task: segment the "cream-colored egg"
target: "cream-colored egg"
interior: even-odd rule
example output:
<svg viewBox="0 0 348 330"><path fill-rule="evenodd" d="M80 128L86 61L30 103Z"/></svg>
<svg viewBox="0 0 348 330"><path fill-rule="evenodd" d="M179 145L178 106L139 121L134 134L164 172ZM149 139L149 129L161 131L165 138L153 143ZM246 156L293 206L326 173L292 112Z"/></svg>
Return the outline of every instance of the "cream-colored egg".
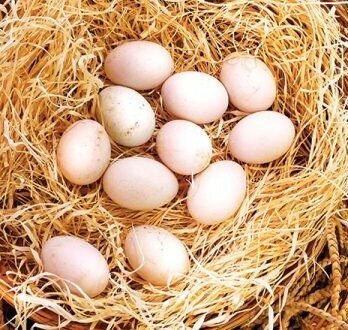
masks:
<svg viewBox="0 0 348 330"><path fill-rule="evenodd" d="M57 236L48 240L42 247L41 255L44 271L59 276L62 280L66 280L66 284L73 293L80 294L78 287L90 297L94 297L101 293L106 287L108 283L109 269L106 260L96 248L87 242L79 238L70 236Z"/></svg>
<svg viewBox="0 0 348 330"><path fill-rule="evenodd" d="M242 167L234 161L219 161L212 164L202 172L195 176L193 181L189 189L187 197L187 206L190 214L194 220L206 225L211 225L219 223L231 217L239 208L246 194L246 176Z"/></svg>
<svg viewBox="0 0 348 330"><path fill-rule="evenodd" d="M179 174L186 175L192 175L202 171L209 165L212 155L212 145L209 137L203 129L194 123L184 120L173 120L162 126L157 135L156 144L157 152L163 163L167 165L170 169Z"/></svg>
<svg viewBox="0 0 348 330"><path fill-rule="evenodd" d="M172 73L174 69L174 63L172 58L168 51L162 46L153 42L140 40L142 41L133 41L127 42L117 47L110 52L106 58L105 63L105 71L107 76L113 83L129 87L138 90L147 90L155 88L161 85Z"/></svg>
<svg viewBox="0 0 348 330"><path fill-rule="evenodd" d="M190 265L188 254L184 245L176 236L166 230L155 226L143 225L131 229L126 238L124 247L126 256L129 262L132 267L140 277L153 284L163 286L172 284L176 282L189 271Z"/></svg>
<svg viewBox="0 0 348 330"><path fill-rule="evenodd" d="M276 82L272 73L265 63L259 59L253 56L242 56L231 58L223 63L220 75L220 80L224 85L229 95L229 99L232 104L239 109L246 112L254 112L266 110L273 104L276 96Z"/></svg>
<svg viewBox="0 0 348 330"><path fill-rule="evenodd" d="M102 118L105 128L109 135L115 142L124 146L132 147L141 145L147 142L151 137L154 131L155 125L155 115L150 105L144 97L133 89L121 86L112 86L106 88L101 92L99 97L100 101L100 117Z"/></svg>
<svg viewBox="0 0 348 330"><path fill-rule="evenodd" d="M76 122L67 129L62 136L58 145L57 152L57 158L58 166L64 177L74 184L85 185L95 182L102 176L110 161L111 153L111 147L109 138L104 128L96 121L85 119Z"/></svg>
<svg viewBox="0 0 348 330"><path fill-rule="evenodd" d="M179 185L176 177L170 170L161 163L152 159L141 157L130 157L118 160L111 165L104 174L103 181L103 188L106 193L114 202L123 207L134 210L150 210L158 208L170 202L177 194Z"/></svg>
<svg viewBox="0 0 348 330"><path fill-rule="evenodd" d="M165 109L178 118L185 119L198 124L208 123L216 120L222 117L228 106L228 94L222 83L211 75L201 72L188 71L175 74L165 81L162 87L161 92Z"/></svg>
<svg viewBox="0 0 348 330"><path fill-rule="evenodd" d="M293 142L295 135L295 129L293 124L290 119L281 113L270 111L263 111L249 115L238 122L231 132L229 138L229 148L232 156L244 162L252 164L260 164L270 162L279 158L287 152Z"/></svg>

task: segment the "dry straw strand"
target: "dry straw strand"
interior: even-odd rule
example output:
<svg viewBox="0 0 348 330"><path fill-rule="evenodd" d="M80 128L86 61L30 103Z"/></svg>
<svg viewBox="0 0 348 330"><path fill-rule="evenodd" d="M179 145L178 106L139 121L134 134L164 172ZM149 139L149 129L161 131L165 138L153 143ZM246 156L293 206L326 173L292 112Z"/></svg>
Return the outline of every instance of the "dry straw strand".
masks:
<svg viewBox="0 0 348 330"><path fill-rule="evenodd" d="M124 0L103 1L71 0L5 0L0 7L0 81L1 87L0 106L0 261L8 273L0 279L0 288L9 295L5 281L11 280L13 299L18 311L17 327L24 326L25 320L45 308L57 314L62 324L67 327L76 322L97 324L117 329L193 328L198 325L230 329L240 322L247 323L260 312L269 310L268 300L263 298L281 290L287 269L296 269L303 261L308 245L325 234L325 225L342 206L342 199L347 190L347 117L344 113L341 82L347 69L343 53L344 44L335 12L326 10L318 0L304 1L261 0L210 2L206 1ZM273 109L289 116L296 126L296 139L288 153L277 161L261 166L244 165L248 178L248 194L239 212L221 225L205 228L193 222L188 215L183 201L179 198L166 208L147 212L136 212L120 208L109 200L102 190L100 182L84 187L73 186L63 178L57 167L55 151L61 134L71 123L83 118L96 118L99 91L110 84L104 75L103 62L108 51L123 42L142 38L162 43L174 57L177 71L198 70L217 76L222 60L233 52L254 54L266 62L277 78L278 93ZM43 273L39 256L42 245L48 238L59 234L75 235L83 238L98 248L108 261L111 271L110 284L103 294L92 300L77 297L54 287L54 278ZM133 275L124 255L122 243L130 227L141 223L156 224L169 230L184 242L190 251L192 267L188 276L170 288L155 288ZM141 153L157 157L154 146L157 131L162 124L172 118L161 106L159 90L143 93L155 110L158 122L154 136L145 146L129 149L112 144L112 159ZM204 126L213 138L214 161L229 158L226 142L229 131L242 116L231 105L223 120ZM180 178L180 196L184 196L190 183L185 178ZM308 259L308 269L320 252L316 250ZM337 304L337 288L333 306Z"/></svg>

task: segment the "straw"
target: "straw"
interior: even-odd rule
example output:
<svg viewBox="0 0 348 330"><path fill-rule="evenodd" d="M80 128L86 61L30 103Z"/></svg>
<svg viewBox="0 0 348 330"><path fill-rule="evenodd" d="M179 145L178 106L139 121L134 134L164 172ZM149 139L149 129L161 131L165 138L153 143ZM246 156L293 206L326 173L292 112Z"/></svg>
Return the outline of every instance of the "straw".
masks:
<svg viewBox="0 0 348 330"><path fill-rule="evenodd" d="M265 310L271 324L275 315L269 305L284 288L284 281L310 268L320 253L319 242L325 237L327 224L343 206L342 199L347 195L348 131L348 115L344 112L343 77L348 72L343 51L348 42L342 38L334 7L328 12L318 1L288 1L274 0L217 2L193 1L135 1L19 0L5 2L0 8L0 80L1 84L0 105L0 200L2 209L0 217L0 264L6 268L14 295L18 326L42 308L46 308L58 315L61 323L67 327L69 322L102 323L110 329L174 329L229 326L242 314L254 315ZM296 138L289 152L276 162L258 166L242 164L248 176L248 195L237 214L220 225L206 228L194 222L187 213L184 199L191 178L180 177L180 192L177 199L165 207L147 212L136 212L117 207L103 192L100 182L82 187L72 185L62 177L57 167L56 150L60 136L71 123L84 118L95 118L98 107L98 94L103 87L110 85L104 74L103 63L107 52L125 41L143 39L159 42L168 49L174 58L176 71L197 70L217 76L223 60L233 52L256 55L268 65L277 79L278 93L273 109L290 117L296 127ZM111 272L108 288L96 299L80 298L54 286L55 278L44 273L39 256L42 244L53 236L62 234L75 235L86 240L98 248L108 261ZM158 225L170 231L185 243L190 254L192 266L188 276L169 288L154 287L133 274L124 254L122 242L131 226L144 223ZM230 158L226 145L228 133L242 115L231 106L224 118L204 127L212 138L214 150L213 161ZM157 156L154 148L156 134L145 146L129 149L112 144L112 159L139 154ZM162 109L159 89L143 93L155 110L158 128L172 117ZM310 308L303 303L293 308ZM337 305L337 297L331 297L332 303Z"/></svg>

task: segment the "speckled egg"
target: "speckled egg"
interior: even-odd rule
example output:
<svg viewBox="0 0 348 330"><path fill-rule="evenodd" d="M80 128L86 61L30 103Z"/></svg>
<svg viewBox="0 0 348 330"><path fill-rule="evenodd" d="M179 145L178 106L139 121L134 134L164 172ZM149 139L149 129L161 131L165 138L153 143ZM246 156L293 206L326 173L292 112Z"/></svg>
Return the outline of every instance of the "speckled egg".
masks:
<svg viewBox="0 0 348 330"><path fill-rule="evenodd" d="M142 95L134 90L123 86L112 86L106 88L101 92L99 97L100 103L100 116L109 135L115 142L124 146L132 147L141 145L147 142L151 137L154 131L155 125L155 115L150 105Z"/></svg>

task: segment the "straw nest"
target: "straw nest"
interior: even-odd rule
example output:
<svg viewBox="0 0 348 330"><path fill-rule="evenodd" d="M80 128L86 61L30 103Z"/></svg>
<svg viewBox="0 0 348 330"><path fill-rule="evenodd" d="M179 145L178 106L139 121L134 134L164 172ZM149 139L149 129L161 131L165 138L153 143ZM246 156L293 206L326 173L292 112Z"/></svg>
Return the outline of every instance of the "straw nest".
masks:
<svg viewBox="0 0 348 330"><path fill-rule="evenodd" d="M233 327L241 315L249 315L242 323L252 322L262 311L266 311L270 324L276 320L282 307L274 309L270 306L276 298L285 301L288 289L315 261L321 250L330 220L342 217L344 206L342 201L347 191L348 138L347 116L344 112L343 77L347 69L343 51L344 46L334 8L329 11L317 1L241 1L225 2L140 0L136 1L19 0L6 2L0 6L0 69L1 75L0 118L0 199L2 208L0 222L0 259L6 274L1 283L14 293L13 303L18 311L17 324L24 324L26 318L45 308L58 314L61 326L66 328L69 322L99 323L114 329L175 329L211 327ZM178 198L168 207L148 212L135 212L120 208L109 200L98 183L82 187L69 184L58 171L55 151L61 134L71 123L84 118L96 118L99 91L108 84L103 69L103 61L108 51L123 41L139 39L157 41L165 46L175 59L176 71L197 70L217 75L223 58L234 52L255 54L267 63L277 78L278 94L273 109L289 116L296 125L297 135L291 149L282 159L263 166L244 165L248 178L247 196L237 215L217 226L204 227L193 222L186 211L184 197L192 178L180 177L181 189ZM77 235L96 246L107 259L111 270L110 284L103 294L94 299L76 296L56 289L53 284L57 279L43 272L39 255L42 244L49 238L59 234ZM189 251L192 265L190 272L183 280L169 288L154 287L138 278L131 270L125 258L122 243L129 227L144 223L154 224L170 230L185 243ZM213 139L214 151L213 161L229 158L226 146L228 132L243 115L231 106L222 120L204 127ZM144 154L156 156L154 145L155 137L143 147L130 149L113 144L113 158ZM171 117L162 110L159 90L144 94L156 111L159 127Z"/></svg>

